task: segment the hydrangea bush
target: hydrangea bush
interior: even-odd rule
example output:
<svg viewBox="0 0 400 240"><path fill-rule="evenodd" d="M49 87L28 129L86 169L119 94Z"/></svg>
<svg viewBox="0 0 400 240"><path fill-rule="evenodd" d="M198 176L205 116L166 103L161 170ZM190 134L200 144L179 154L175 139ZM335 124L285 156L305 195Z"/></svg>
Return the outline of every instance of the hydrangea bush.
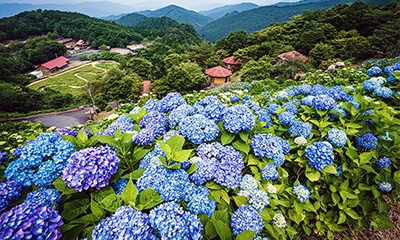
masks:
<svg viewBox="0 0 400 240"><path fill-rule="evenodd" d="M63 239L103 239L107 238L166 239L291 239L300 234L322 236L327 239L333 239L333 233L356 227L370 227L375 230L381 227L391 227L392 223L386 219L387 211L398 196L400 188L400 173L398 165L400 150L400 126L399 113L395 108L399 90L394 80L388 80L389 73L396 79L396 67L380 66L382 73L371 80L366 74L368 67L363 74L340 66L328 72L317 72L313 79L306 76L298 86L269 88L268 81L236 84L229 87L185 96L172 92L161 100L143 98L142 105L127 104L120 109L116 116L99 123L99 127L87 126L95 135L91 137L83 130L76 137L62 135L70 144L64 142L58 134L39 137L22 148L21 155L7 166L6 176L23 184L29 194L18 197L18 187L3 192L5 202L25 202L18 209L29 204L40 204L50 209L58 207L64 225L60 229ZM55 168L62 176L48 174L50 184L61 193L61 199L54 189L39 189L29 181L36 171L45 175L41 168L50 169L51 157L55 163L57 158L39 147L39 142L44 145L57 142L57 146L74 147L78 151L65 158L63 167ZM26 216L19 210L11 210L0 218L14 221L11 216ZM332 85L326 86L320 78L331 74L335 77ZM55 217L53 229L58 237L59 219ZM22 161L29 152L29 161ZM389 97L386 87L394 94Z"/></svg>

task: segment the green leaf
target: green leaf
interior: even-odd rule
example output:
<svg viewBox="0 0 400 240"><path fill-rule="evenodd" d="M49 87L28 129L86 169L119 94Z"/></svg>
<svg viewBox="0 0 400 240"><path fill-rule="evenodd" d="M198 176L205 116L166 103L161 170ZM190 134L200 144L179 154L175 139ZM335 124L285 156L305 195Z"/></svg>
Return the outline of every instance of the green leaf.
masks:
<svg viewBox="0 0 400 240"><path fill-rule="evenodd" d="M118 208L122 206L122 201L114 194L115 195L110 195L105 198L100 202L100 206L106 210L110 212L115 212Z"/></svg>
<svg viewBox="0 0 400 240"><path fill-rule="evenodd" d="M133 156L134 159L139 159L139 160L143 158L149 151L149 149L142 149L144 148L140 146L136 146L134 149Z"/></svg>
<svg viewBox="0 0 400 240"><path fill-rule="evenodd" d="M107 186L100 189L101 190L93 191L91 194L92 199L93 199L98 202L100 202L108 196L111 195L116 195L114 191L111 186Z"/></svg>
<svg viewBox="0 0 400 240"><path fill-rule="evenodd" d="M152 189L145 189L144 191L139 194L138 200L138 204L139 204L143 205L143 209L150 209L154 207L163 202L164 201L160 198L160 194L156 191Z"/></svg>
<svg viewBox="0 0 400 240"><path fill-rule="evenodd" d="M95 217L101 219L104 213L103 209L100 206L94 199L92 199L90 205L91 211Z"/></svg>
<svg viewBox="0 0 400 240"><path fill-rule="evenodd" d="M160 146L161 148L165 153L167 157L167 159L170 155L171 157L172 151L171 147L162 141L157 141L157 142Z"/></svg>
<svg viewBox="0 0 400 240"><path fill-rule="evenodd" d="M189 175L196 171L198 169L196 165L197 164L192 164L188 170L186 170L187 174Z"/></svg>
<svg viewBox="0 0 400 240"><path fill-rule="evenodd" d="M210 199L218 203L222 200L220 200L221 198L221 190L218 190L214 191L210 191Z"/></svg>
<svg viewBox="0 0 400 240"><path fill-rule="evenodd" d="M183 150L175 152L175 155L173 160L178 162L182 163L189 159L190 156L193 150L194 149L189 149L191 150Z"/></svg>
<svg viewBox="0 0 400 240"><path fill-rule="evenodd" d="M307 178L311 181L314 182L319 180L321 175L320 172L315 169L315 171L306 171L306 173L305 173Z"/></svg>
<svg viewBox="0 0 400 240"><path fill-rule="evenodd" d="M78 139L84 143L87 141L88 141L88 136L86 132L84 131L79 131L78 136L77 134L77 139Z"/></svg>
<svg viewBox="0 0 400 240"><path fill-rule="evenodd" d="M181 164L180 163L176 163L167 167L169 168L167 169L180 169L181 168Z"/></svg>
<svg viewBox="0 0 400 240"><path fill-rule="evenodd" d="M295 224L300 224L301 220L302 222L302 217L301 213L299 213L293 209L289 209L289 211L288 211L290 219L291 219L295 222L297 223Z"/></svg>
<svg viewBox="0 0 400 240"><path fill-rule="evenodd" d="M229 225L230 224L230 220L228 212L226 208L222 210L214 211L214 212L211 219L213 220L211 221L215 221L218 220L223 222L224 223Z"/></svg>
<svg viewBox="0 0 400 240"><path fill-rule="evenodd" d="M338 194L335 192L331 194L332 199L335 205L336 205L340 202L340 198Z"/></svg>
<svg viewBox="0 0 400 240"><path fill-rule="evenodd" d="M67 195L72 194L76 192L78 192L73 188L71 188L66 185L61 176L60 176L52 183L55 188L59 191L60 191L62 195Z"/></svg>
<svg viewBox="0 0 400 240"><path fill-rule="evenodd" d="M212 239L216 238L218 234L217 233L213 224L210 220L209 223L208 221L205 227L205 232L206 236L207 236L211 239Z"/></svg>
<svg viewBox="0 0 400 240"><path fill-rule="evenodd" d="M71 220L77 217L83 213L84 213L85 210L89 208L89 200L88 198L85 198L81 199L77 199L73 201L68 202L64 204L64 209L62 213L61 214L62 218L66 220Z"/></svg>
<svg viewBox="0 0 400 240"><path fill-rule="evenodd" d="M379 215L373 218L373 222L374 222L381 228L389 228L394 227L394 224L383 215Z"/></svg>
<svg viewBox="0 0 400 240"><path fill-rule="evenodd" d="M119 147L118 144L118 143L112 136L106 135L100 135L102 136L97 136L97 140L102 143L111 145L111 146L115 147Z"/></svg>
<svg viewBox="0 0 400 240"><path fill-rule="evenodd" d="M232 240L233 238L231 230L228 224L226 224L223 222L219 220L215 220L214 222L213 220L213 224L215 228L217 233L221 240Z"/></svg>
<svg viewBox="0 0 400 240"><path fill-rule="evenodd" d="M341 224L346 222L347 218L344 212L343 211L339 211L339 218L337 224Z"/></svg>
<svg viewBox="0 0 400 240"><path fill-rule="evenodd" d="M230 203L230 199L228 194L225 190L221 190L221 196L224 201L228 204Z"/></svg>
<svg viewBox="0 0 400 240"><path fill-rule="evenodd" d="M124 178L136 180L140 178L143 174L146 169L142 168L135 170L134 171L123 176L122 178Z"/></svg>
<svg viewBox="0 0 400 240"><path fill-rule="evenodd" d="M260 161L257 159L257 157L252 154L249 155L248 165L258 165Z"/></svg>
<svg viewBox="0 0 400 240"><path fill-rule="evenodd" d="M244 231L236 237L236 240L245 240L254 239L254 237L256 233L256 231L252 231L246 230Z"/></svg>
<svg viewBox="0 0 400 240"><path fill-rule="evenodd" d="M221 137L221 141L222 145L226 145L231 143L234 139L235 138L235 134L234 134L226 131L222 133Z"/></svg>
<svg viewBox="0 0 400 240"><path fill-rule="evenodd" d="M167 144L170 146L173 151L178 151L182 150L183 147L185 142L185 138L184 137L177 134L167 140Z"/></svg>
<svg viewBox="0 0 400 240"><path fill-rule="evenodd" d="M326 167L322 170L325 171L326 173L333 174L337 174L337 170L336 169L333 165L330 165Z"/></svg>
<svg viewBox="0 0 400 240"><path fill-rule="evenodd" d="M249 153L250 149L250 148L249 144L246 143L241 140L236 140L238 141L235 141L232 145L234 148L238 150L247 154Z"/></svg>
<svg viewBox="0 0 400 240"><path fill-rule="evenodd" d="M394 174L393 180L396 182L399 182L400 180L400 171L396 171Z"/></svg>
<svg viewBox="0 0 400 240"><path fill-rule="evenodd" d="M371 167L373 166L367 165L362 165L361 168L368 171L370 174L371 172L376 174L376 171Z"/></svg>
<svg viewBox="0 0 400 240"><path fill-rule="evenodd" d="M71 224L82 223L91 224L95 223L95 221L97 218L97 216L93 214L87 214L89 215L85 215L79 218L75 219L70 222Z"/></svg>
<svg viewBox="0 0 400 240"><path fill-rule="evenodd" d="M240 138L245 142L247 142L249 137L249 132L245 132L241 131L239 133Z"/></svg>
<svg viewBox="0 0 400 240"><path fill-rule="evenodd" d="M246 205L248 201L247 198L246 198L242 196L234 196L233 199L235 203L238 206L236 207L240 207L242 205Z"/></svg>
<svg viewBox="0 0 400 240"><path fill-rule="evenodd" d="M129 179L128 183L125 188L123 192L119 195L121 199L126 203L124 204L128 204L131 202L136 202L136 198L138 194L138 190L137 189L133 183L132 179Z"/></svg>
<svg viewBox="0 0 400 240"><path fill-rule="evenodd" d="M365 152L361 154L360 155L360 164L366 164L371 162L372 156L371 152Z"/></svg>
<svg viewBox="0 0 400 240"><path fill-rule="evenodd" d="M346 209L345 212L347 215L356 220L360 218L356 212L354 210L350 209Z"/></svg>
<svg viewBox="0 0 400 240"><path fill-rule="evenodd" d="M164 157L160 155L159 157L158 155L158 157L160 161L163 165L163 166L168 167L168 163L167 163L165 158Z"/></svg>

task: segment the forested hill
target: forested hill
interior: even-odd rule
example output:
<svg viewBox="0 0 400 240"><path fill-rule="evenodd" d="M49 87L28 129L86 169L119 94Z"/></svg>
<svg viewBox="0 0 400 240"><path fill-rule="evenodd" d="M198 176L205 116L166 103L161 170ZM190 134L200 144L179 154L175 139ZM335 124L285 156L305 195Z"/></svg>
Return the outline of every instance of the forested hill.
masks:
<svg viewBox="0 0 400 240"><path fill-rule="evenodd" d="M306 10L314 11L320 9L327 9L339 4L355 2L355 0L330 0L328 1L310 2L310 3L290 5L286 6L267 6L249 10L235 14L228 15L210 23L202 27L199 32L203 38L214 43L223 37L227 36L232 32L236 30L242 29L250 34L250 33L264 29L268 27L271 22L282 22L288 20L292 17L301 13ZM391 2L391 0L367 0L364 2L379 4L385 4Z"/></svg>
<svg viewBox="0 0 400 240"><path fill-rule="evenodd" d="M128 44L141 42L143 39L141 35L133 30L115 23L87 16L83 14L77 13L48 10L35 10L37 11L24 12L8 18L4 18L0 19L0 41L11 39L25 39L30 36L34 36L46 34L49 32L56 32L61 36L87 40L91 43L95 42L98 46L103 44L107 45L124 47Z"/></svg>
<svg viewBox="0 0 400 240"><path fill-rule="evenodd" d="M115 22L124 26L128 26L127 27L136 25L137 24L147 18L147 17L141 14L135 13L132 13L124 15L118 19L111 19Z"/></svg>
<svg viewBox="0 0 400 240"><path fill-rule="evenodd" d="M173 5L169 5L169 6L154 11L146 10L148 11L136 12L139 14L146 15L144 16L151 17L161 17L165 16L175 20L180 23L188 23L192 25L197 31L201 27L205 25L213 20L211 17L208 17L193 11L188 10L184 8Z"/></svg>
<svg viewBox="0 0 400 240"><path fill-rule="evenodd" d="M215 8L210 10L205 11L201 11L198 13L214 18L212 19L217 19L222 17L226 15L227 14L237 11L238 12L240 12L256 8L260 7L258 5L250 2L243 2L243 3L231 5L227 5L220 7Z"/></svg>

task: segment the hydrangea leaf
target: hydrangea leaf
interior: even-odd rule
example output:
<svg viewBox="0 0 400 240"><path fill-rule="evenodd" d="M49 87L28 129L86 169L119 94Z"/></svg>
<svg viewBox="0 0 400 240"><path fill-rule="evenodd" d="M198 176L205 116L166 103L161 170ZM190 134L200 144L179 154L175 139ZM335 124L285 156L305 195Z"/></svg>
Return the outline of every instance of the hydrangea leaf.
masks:
<svg viewBox="0 0 400 240"><path fill-rule="evenodd" d="M326 167L323 169L324 172L332 174L338 174L336 168L332 165L330 165Z"/></svg>
<svg viewBox="0 0 400 240"><path fill-rule="evenodd" d="M138 191L134 184L133 185L132 179L129 179L129 181L123 192L122 192L120 196L123 201L127 204L130 202L136 202L136 198L138 194Z"/></svg>
<svg viewBox="0 0 400 240"><path fill-rule="evenodd" d="M184 150L178 151L174 153L174 157L173 160L181 163L185 162L190 156L193 150L193 149L189 150Z"/></svg>
<svg viewBox="0 0 400 240"><path fill-rule="evenodd" d="M86 132L84 131L79 131L78 136L77 134L77 139L81 141L83 142L81 143L86 143L84 142L88 141L88 136Z"/></svg>
<svg viewBox="0 0 400 240"><path fill-rule="evenodd" d="M231 143L234 139L235 138L235 134L234 134L226 131L222 133L221 137L221 141L222 145L226 145Z"/></svg>
<svg viewBox="0 0 400 240"><path fill-rule="evenodd" d="M311 181L314 182L319 180L321 176L321 175L319 171L315 169L307 168L306 174L305 172L307 178Z"/></svg>
<svg viewBox="0 0 400 240"><path fill-rule="evenodd" d="M219 220L215 220L214 222L213 220L213 225L214 225L217 232L219 236L222 240L229 240L233 239L232 233L230 229L229 225Z"/></svg>
<svg viewBox="0 0 400 240"><path fill-rule="evenodd" d="M238 141L235 141L232 145L234 148L238 150L247 154L249 153L250 149L250 148L249 144L246 143L241 140L236 140Z"/></svg>
<svg viewBox="0 0 400 240"><path fill-rule="evenodd" d="M62 179L62 177L59 177L52 183L55 188L59 191L60 191L62 195L66 195L71 194L77 192L74 188L72 188L68 187Z"/></svg>
<svg viewBox="0 0 400 240"><path fill-rule="evenodd" d="M256 233L256 231L252 231L246 230L244 231L236 237L236 240L243 240L254 239L254 237Z"/></svg>
<svg viewBox="0 0 400 240"><path fill-rule="evenodd" d="M188 170L186 170L187 174L189 175L196 171L198 169L196 165L197 164L192 164Z"/></svg>
<svg viewBox="0 0 400 240"><path fill-rule="evenodd" d="M218 235L214 226L212 222L209 221L205 226L205 234L211 239L213 239L217 237Z"/></svg>
<svg viewBox="0 0 400 240"><path fill-rule="evenodd" d="M89 199L85 198L81 199L79 199L65 203L63 212L61 214L62 218L66 220L71 220L77 217L83 213L84 213L85 210L89 208Z"/></svg>
<svg viewBox="0 0 400 240"><path fill-rule="evenodd" d="M185 142L185 138L184 137L177 134L171 137L171 138L167 140L167 144L170 146L173 151L178 151L182 149L183 147Z"/></svg>
<svg viewBox="0 0 400 240"><path fill-rule="evenodd" d="M152 189L145 189L144 191L139 194L138 203L139 204L143 205L143 209L150 209L154 207L163 202L164 201L160 198L160 194L156 191Z"/></svg>
<svg viewBox="0 0 400 240"><path fill-rule="evenodd" d="M248 201L245 197L241 196L234 196L233 199L235 203L238 206L236 207L240 207L242 205L246 205Z"/></svg>
<svg viewBox="0 0 400 240"><path fill-rule="evenodd" d="M117 195L113 194L114 195L110 195L105 198L100 202L100 206L106 210L111 212L115 212L121 205L122 207L122 202L118 197Z"/></svg>

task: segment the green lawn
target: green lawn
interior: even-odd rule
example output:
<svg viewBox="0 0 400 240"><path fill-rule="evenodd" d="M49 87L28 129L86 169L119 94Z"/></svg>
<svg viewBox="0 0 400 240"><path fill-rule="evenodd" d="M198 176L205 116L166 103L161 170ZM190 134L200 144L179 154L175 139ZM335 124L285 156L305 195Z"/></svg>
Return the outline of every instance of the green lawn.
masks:
<svg viewBox="0 0 400 240"><path fill-rule="evenodd" d="M71 71L63 73L58 74L47 78L40 82L34 84L29 87L33 89L38 90L44 87L51 87L52 89L60 91L61 93L65 93L78 94L83 92L85 88L72 88L68 86L82 86L86 85L86 82L74 75L76 74L88 81L94 80L97 76L103 74L104 70L94 67L91 65L85 65L87 66L80 67ZM114 66L119 65L111 62L112 63L97 63L96 66L102 68L107 69L107 70ZM59 86L53 86L55 85L61 85ZM67 86L61 86L63 85L69 85Z"/></svg>

